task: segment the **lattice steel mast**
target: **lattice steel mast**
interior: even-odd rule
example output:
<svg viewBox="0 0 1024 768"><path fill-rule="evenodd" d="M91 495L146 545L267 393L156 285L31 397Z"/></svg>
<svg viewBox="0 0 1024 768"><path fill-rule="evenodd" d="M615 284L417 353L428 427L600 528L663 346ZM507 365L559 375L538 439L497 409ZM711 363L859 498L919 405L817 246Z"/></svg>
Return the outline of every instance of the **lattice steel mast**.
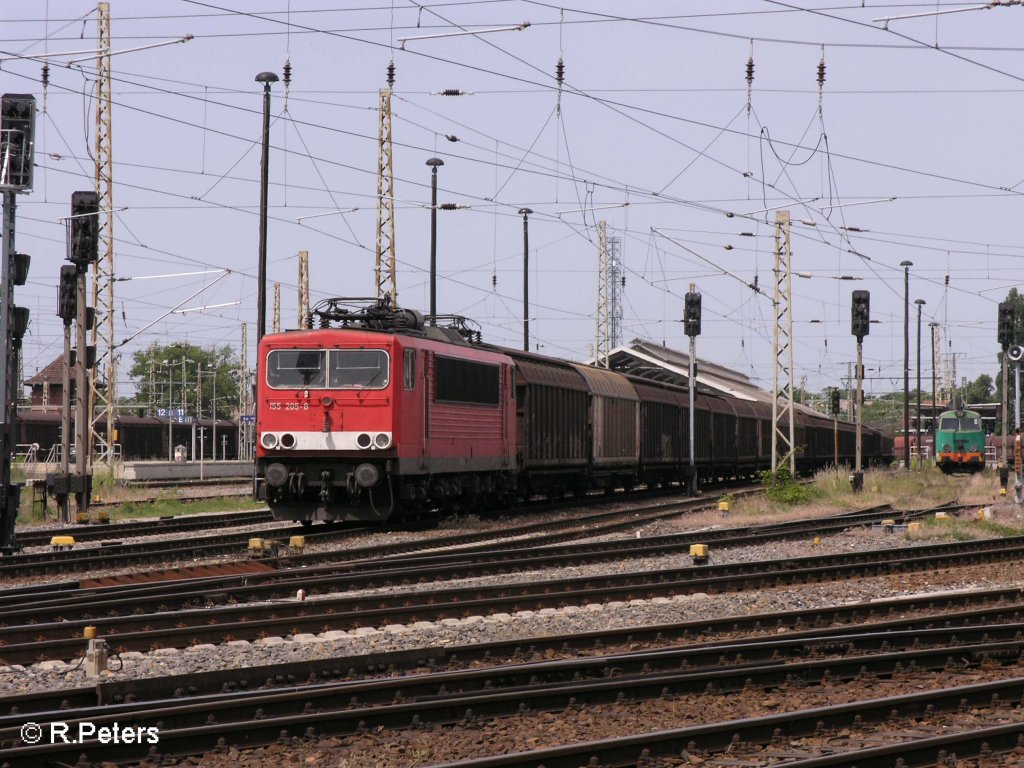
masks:
<svg viewBox="0 0 1024 768"><path fill-rule="evenodd" d="M623 316L622 297L622 291L624 284L621 261L621 240L617 237L609 237L607 241L608 247L608 290L609 312L609 348L613 349L622 343L622 320Z"/></svg>
<svg viewBox="0 0 1024 768"><path fill-rule="evenodd" d="M377 299L388 295L392 304L397 304L393 178L392 149L391 93L394 82L395 67L392 61L387 68L387 87L379 91L378 189L376 259L375 263L376 289Z"/></svg>
<svg viewBox="0 0 1024 768"><path fill-rule="evenodd" d="M597 293L597 310L595 316L595 366L609 367L608 357L610 350L610 319L609 315L608 258L607 224L602 220L597 223L598 243Z"/></svg>
<svg viewBox="0 0 1024 768"><path fill-rule="evenodd" d="M788 211L777 211L776 217L774 274L775 278L774 301L776 319L774 333L774 360L772 418L773 422L772 441L772 472L774 477L780 464L788 463L791 476L795 476L793 397L793 358L792 341L790 215Z"/></svg>
<svg viewBox="0 0 1024 768"><path fill-rule="evenodd" d="M273 306L272 321L272 333L281 333L281 287L280 282L274 282Z"/></svg>
<svg viewBox="0 0 1024 768"><path fill-rule="evenodd" d="M117 396L117 372L114 331L114 246L112 202L112 123L111 119L110 20L109 2L99 2L97 7L98 15L97 97L95 123L95 187L99 206L98 221L99 257L93 266L92 303L95 308L95 321L91 333L91 341L97 351L97 363L89 372L89 445L86 453L91 459L93 450L98 448L98 459L110 466L116 460L113 437ZM98 417L105 419L105 435L97 432L97 400L105 412ZM102 377L106 379L104 387Z"/></svg>
<svg viewBox="0 0 1024 768"><path fill-rule="evenodd" d="M250 454L251 438L254 425L246 420L246 416L253 415L253 405L251 395L251 386L249 382L247 326L244 322L241 327L241 338L239 372L239 404L238 457L241 461L253 458Z"/></svg>
<svg viewBox="0 0 1024 768"><path fill-rule="evenodd" d="M308 261L308 251L302 250L298 254L298 328L305 328L307 315L309 314L309 284Z"/></svg>

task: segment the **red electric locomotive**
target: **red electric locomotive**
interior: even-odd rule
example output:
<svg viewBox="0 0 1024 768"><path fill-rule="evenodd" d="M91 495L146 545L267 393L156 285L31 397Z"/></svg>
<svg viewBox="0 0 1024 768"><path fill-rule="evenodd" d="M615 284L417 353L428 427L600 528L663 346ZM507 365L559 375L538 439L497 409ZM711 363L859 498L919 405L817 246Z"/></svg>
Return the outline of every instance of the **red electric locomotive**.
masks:
<svg viewBox="0 0 1024 768"><path fill-rule="evenodd" d="M334 299L314 311L325 328L267 335L260 342L257 393L256 496L267 501L277 520L386 520L454 498L473 500L505 493L515 485L514 364L506 355L468 343L469 332L425 326L419 313L379 304L358 312L347 309L343 300Z"/></svg>

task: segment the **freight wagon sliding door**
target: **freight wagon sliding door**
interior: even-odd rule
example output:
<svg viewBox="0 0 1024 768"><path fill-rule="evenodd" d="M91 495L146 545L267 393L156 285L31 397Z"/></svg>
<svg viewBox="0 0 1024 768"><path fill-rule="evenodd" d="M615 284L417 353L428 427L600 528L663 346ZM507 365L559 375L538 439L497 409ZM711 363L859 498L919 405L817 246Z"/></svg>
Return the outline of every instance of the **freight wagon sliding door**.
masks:
<svg viewBox="0 0 1024 768"><path fill-rule="evenodd" d="M577 467L586 465L589 457L588 442L588 391L585 382L570 364L517 355L510 352L517 365L517 392L516 396L518 443L523 468L532 469Z"/></svg>
<svg viewBox="0 0 1024 768"><path fill-rule="evenodd" d="M593 424L593 461L596 466L625 466L636 467L639 462L639 397L632 383L622 375L605 369L579 365L575 365L576 369L588 383L592 400L591 417Z"/></svg>

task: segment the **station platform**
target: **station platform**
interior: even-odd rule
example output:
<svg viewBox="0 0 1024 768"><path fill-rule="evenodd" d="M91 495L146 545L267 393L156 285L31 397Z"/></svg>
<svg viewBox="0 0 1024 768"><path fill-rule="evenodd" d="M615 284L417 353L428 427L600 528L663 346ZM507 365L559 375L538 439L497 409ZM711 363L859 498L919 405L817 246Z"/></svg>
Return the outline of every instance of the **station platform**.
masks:
<svg viewBox="0 0 1024 768"><path fill-rule="evenodd" d="M130 483L134 482L215 480L219 479L244 481L253 478L253 461L216 461L208 460L203 462L195 461L178 462L162 461L133 461L116 463L113 468L115 477L118 482ZM55 463L36 462L18 465L24 472L27 480L45 480L48 473L60 472L60 465Z"/></svg>

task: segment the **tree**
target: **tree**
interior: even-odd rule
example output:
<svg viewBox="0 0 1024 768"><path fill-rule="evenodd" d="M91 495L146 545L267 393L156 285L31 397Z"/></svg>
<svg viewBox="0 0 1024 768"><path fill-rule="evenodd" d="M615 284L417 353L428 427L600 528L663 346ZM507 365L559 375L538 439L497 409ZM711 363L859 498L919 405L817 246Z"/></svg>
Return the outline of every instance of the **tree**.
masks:
<svg viewBox="0 0 1024 768"><path fill-rule="evenodd" d="M167 345L154 344L147 348L135 351L132 356L132 365L129 374L136 386L135 404L144 409L151 415L156 415L156 408L184 408L188 416L210 418L213 412L214 393L216 397L216 414L218 418L232 418L238 408L239 388L236 376L239 363L233 347L228 346L207 349L182 342Z"/></svg>
<svg viewBox="0 0 1024 768"><path fill-rule="evenodd" d="M964 388L962 394L962 398L965 404L970 403L980 404L992 402L992 397L995 390L992 377L987 374L980 374L976 380L967 384Z"/></svg>

